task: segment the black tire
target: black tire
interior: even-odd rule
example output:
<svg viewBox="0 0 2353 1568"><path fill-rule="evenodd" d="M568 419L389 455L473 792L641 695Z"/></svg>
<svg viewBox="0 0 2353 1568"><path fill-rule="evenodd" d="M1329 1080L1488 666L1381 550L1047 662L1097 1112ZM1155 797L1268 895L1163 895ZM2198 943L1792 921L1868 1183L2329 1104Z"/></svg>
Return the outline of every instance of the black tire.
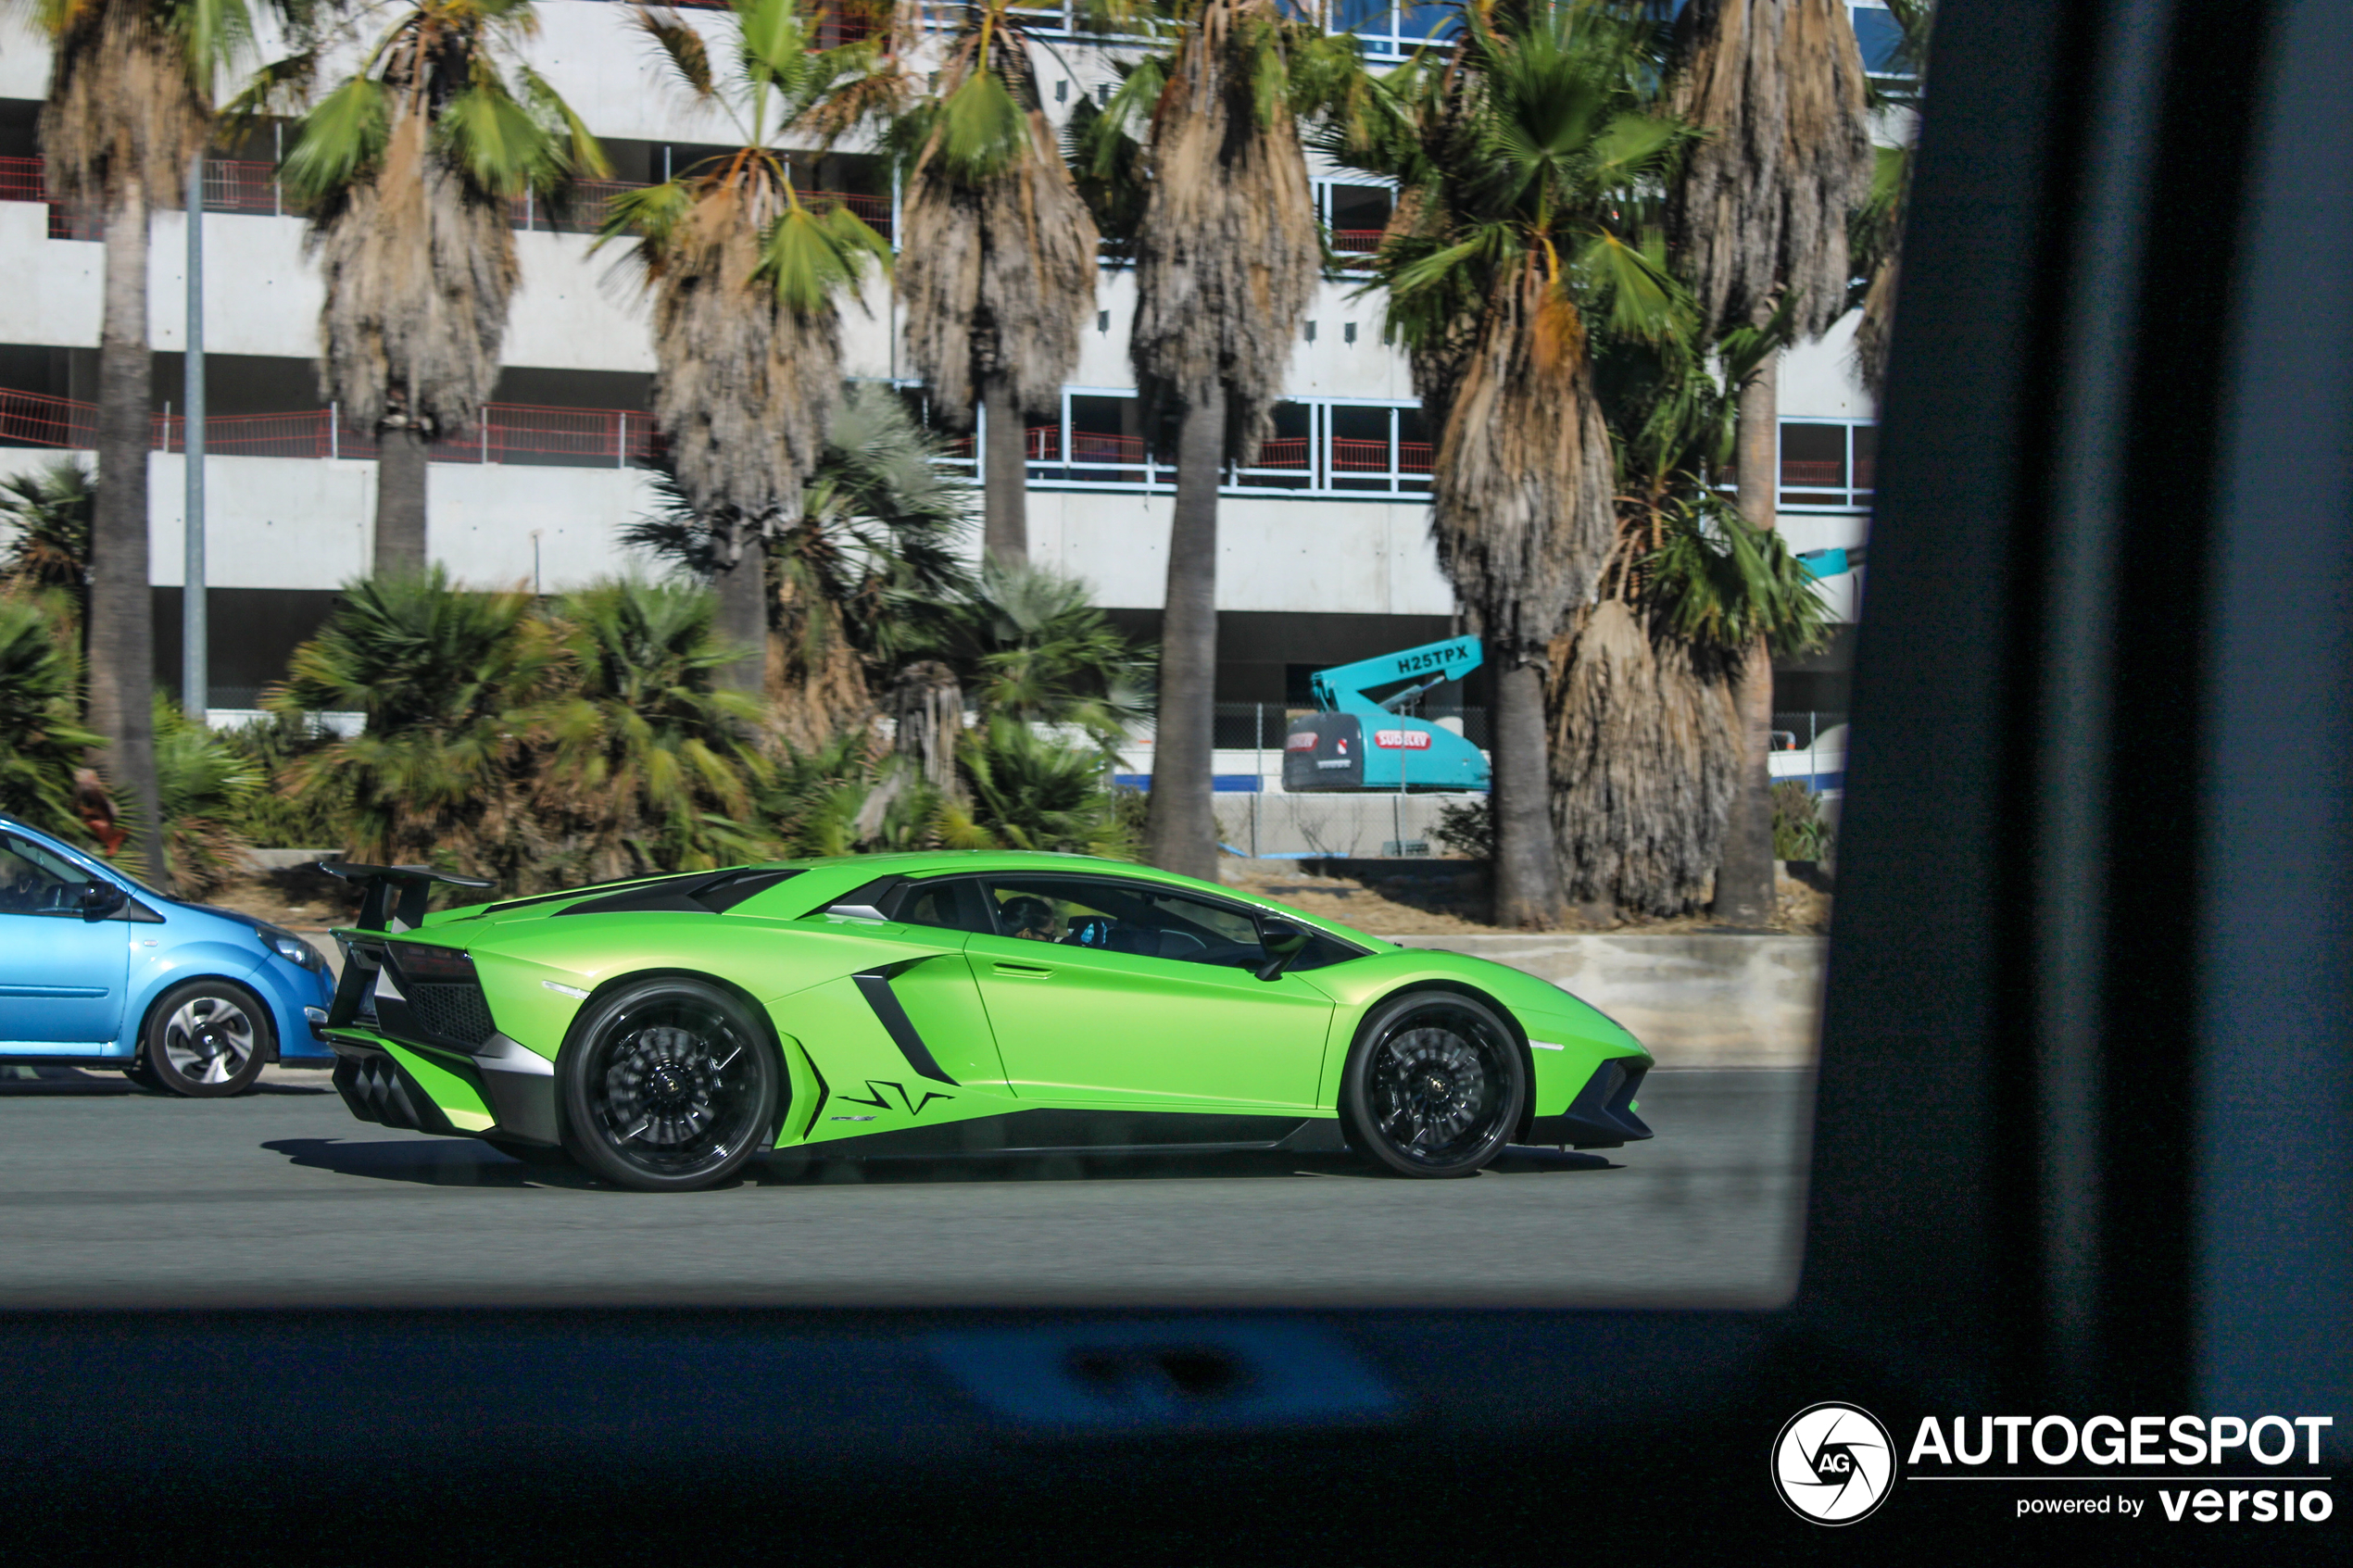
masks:
<svg viewBox="0 0 2353 1568"><path fill-rule="evenodd" d="M691 1191L723 1182L762 1148L775 1127L784 1090L781 1061L765 1031L740 1000L713 985L682 978L660 978L624 986L592 1007L558 1059L557 1086L568 1151L593 1175L642 1191Z"/></svg>
<svg viewBox="0 0 2353 1568"><path fill-rule="evenodd" d="M1444 1178L1474 1175L1506 1147L1527 1104L1528 1073L1516 1036L1491 1009L1469 997L1444 992L1412 992L1391 999L1367 1018L1344 1068L1338 1105L1344 1135L1353 1149L1391 1172L1414 1177Z"/></svg>
<svg viewBox="0 0 2353 1568"><path fill-rule="evenodd" d="M168 990L150 1010L131 1077L184 1098L226 1098L246 1092L276 1050L270 1011L251 991L233 982L209 977L185 982Z"/></svg>
<svg viewBox="0 0 2353 1568"><path fill-rule="evenodd" d="M492 1137L483 1139L500 1153L535 1169L567 1170L577 1169L576 1163L569 1153L560 1148Z"/></svg>

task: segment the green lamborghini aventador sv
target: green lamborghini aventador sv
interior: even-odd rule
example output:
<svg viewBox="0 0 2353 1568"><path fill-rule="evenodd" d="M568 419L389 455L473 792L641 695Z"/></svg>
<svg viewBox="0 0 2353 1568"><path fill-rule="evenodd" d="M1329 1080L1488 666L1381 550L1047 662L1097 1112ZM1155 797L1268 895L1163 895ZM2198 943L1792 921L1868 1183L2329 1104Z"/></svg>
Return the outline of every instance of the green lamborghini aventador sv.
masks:
<svg viewBox="0 0 2353 1568"><path fill-rule="evenodd" d="M650 1191L706 1187L778 1147L872 1155L1167 1148L1349 1151L1406 1176L1467 1176L1513 1142L1606 1148L1651 1136L1634 1100L1651 1057L1616 1022L1551 985L1500 964L1444 952L1407 948L1207 884L1135 865L1063 855L975 852L821 859L672 875L425 913L432 882L485 884L418 868L328 867L368 889L358 926L336 933L346 960L324 1034L337 1056L335 1084L355 1116L389 1126L479 1136L526 1160L570 1160L610 1182Z"/></svg>

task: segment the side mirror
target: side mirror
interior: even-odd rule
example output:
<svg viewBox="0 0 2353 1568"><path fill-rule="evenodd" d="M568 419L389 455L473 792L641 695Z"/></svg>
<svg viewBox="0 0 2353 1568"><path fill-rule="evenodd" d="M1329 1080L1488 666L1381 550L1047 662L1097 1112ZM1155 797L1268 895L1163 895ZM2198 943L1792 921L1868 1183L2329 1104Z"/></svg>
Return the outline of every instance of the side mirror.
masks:
<svg viewBox="0 0 2353 1568"><path fill-rule="evenodd" d="M1256 978L1270 982L1278 977L1290 961L1307 947L1311 935L1307 930L1289 921L1280 919L1265 919L1259 922L1260 944L1266 956L1265 960L1254 972Z"/></svg>
<svg viewBox="0 0 2353 1568"><path fill-rule="evenodd" d="M78 899L78 909L84 922L95 922L108 918L122 909L128 901L127 892L113 884L93 880L82 887Z"/></svg>

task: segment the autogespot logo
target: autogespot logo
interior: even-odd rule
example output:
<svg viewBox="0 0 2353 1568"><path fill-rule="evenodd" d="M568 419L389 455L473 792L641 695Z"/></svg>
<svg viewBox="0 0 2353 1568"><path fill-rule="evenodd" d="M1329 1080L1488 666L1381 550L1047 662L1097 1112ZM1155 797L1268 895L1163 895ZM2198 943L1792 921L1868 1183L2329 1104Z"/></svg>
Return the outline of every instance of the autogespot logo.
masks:
<svg viewBox="0 0 2353 1568"><path fill-rule="evenodd" d="M1814 1523L1832 1526L1847 1524L1868 1516L1881 1504L1895 1480L1895 1449L1886 1428L1868 1411L1845 1403L1823 1402L1801 1411L1783 1426L1774 1444L1771 1473L1779 1493L1794 1512Z"/></svg>

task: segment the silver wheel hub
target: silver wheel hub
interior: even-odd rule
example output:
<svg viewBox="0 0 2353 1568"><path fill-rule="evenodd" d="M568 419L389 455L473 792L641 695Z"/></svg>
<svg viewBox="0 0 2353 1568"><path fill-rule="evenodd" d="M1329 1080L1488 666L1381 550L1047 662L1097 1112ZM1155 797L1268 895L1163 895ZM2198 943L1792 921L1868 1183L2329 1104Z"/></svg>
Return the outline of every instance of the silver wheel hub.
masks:
<svg viewBox="0 0 2353 1568"><path fill-rule="evenodd" d="M167 1019L161 1041L170 1069L188 1080L204 1084L223 1084L234 1079L253 1056L257 1032L252 1019L239 1004L220 997L197 997L182 1004Z"/></svg>

